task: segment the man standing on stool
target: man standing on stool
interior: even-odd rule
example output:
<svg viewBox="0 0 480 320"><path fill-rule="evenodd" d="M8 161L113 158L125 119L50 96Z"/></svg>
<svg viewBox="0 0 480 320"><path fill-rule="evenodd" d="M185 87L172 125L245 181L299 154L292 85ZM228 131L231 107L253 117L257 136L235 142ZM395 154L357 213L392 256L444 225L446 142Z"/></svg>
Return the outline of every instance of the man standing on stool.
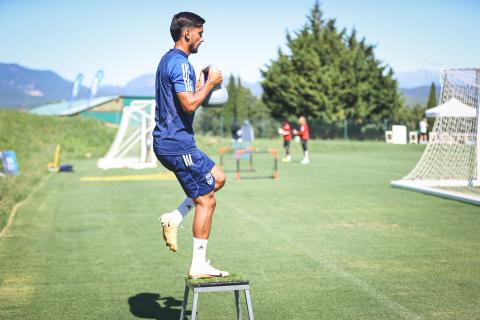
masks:
<svg viewBox="0 0 480 320"><path fill-rule="evenodd" d="M304 116L300 116L298 120L298 122L300 126L300 131L294 130L294 134L298 135L300 137L304 156L303 161L302 159L301 164L309 164L308 142L309 138L309 130L308 125Z"/></svg>
<svg viewBox="0 0 480 320"><path fill-rule="evenodd" d="M189 55L196 52L203 41L203 25L206 21L196 14L188 12L180 12L173 17L170 28L170 33L175 43L174 48L169 50L162 58L157 69L155 86L156 94L156 113L155 117L156 125L153 133L155 154L164 167L173 172L188 197L174 211L163 214L160 218L163 230L163 236L167 246L173 251L177 251L177 233L179 225L193 206L195 206L195 214L193 222L193 255L189 275L192 278L224 277L229 275L228 272L215 269L206 258L207 244L210 232L213 214L216 206L215 193L225 185L225 176L222 170L205 154L196 147L192 125L195 112L213 88L222 82L221 72L209 68L206 82L202 71L199 79L196 83L195 71L188 59Z"/></svg>

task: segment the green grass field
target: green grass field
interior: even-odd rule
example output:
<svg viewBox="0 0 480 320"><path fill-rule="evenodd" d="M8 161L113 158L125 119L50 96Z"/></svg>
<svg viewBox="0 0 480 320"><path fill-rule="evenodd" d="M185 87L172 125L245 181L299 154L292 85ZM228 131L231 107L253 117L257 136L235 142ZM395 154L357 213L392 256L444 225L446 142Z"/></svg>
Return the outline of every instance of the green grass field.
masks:
<svg viewBox="0 0 480 320"><path fill-rule="evenodd" d="M388 183L403 176L414 166L422 151L421 146L393 146L378 142L311 142L311 165L301 166L297 148L293 163L280 163L280 180L234 180L231 173L224 189L217 195L218 203L207 254L215 266L243 274L251 280L253 306L256 319L480 319L480 209L475 206L391 188ZM95 160L73 161L76 171L70 174L53 174L44 179L38 189L18 212L13 225L0 243L0 319L178 319L185 277L190 261L192 246L191 225L193 214L188 216L179 235L179 252L171 253L164 246L157 218L161 213L171 210L184 196L177 181L83 182L79 179L84 176L152 173L124 170L103 172L95 168ZM199 319L235 319L234 294L200 294ZM280 141L264 142L264 145L281 145ZM205 147L212 152L216 147L213 143Z"/></svg>
<svg viewBox="0 0 480 320"><path fill-rule="evenodd" d="M20 170L19 176L13 177L4 177L0 179L0 231L6 225L8 216L12 210L13 206L25 198L32 192L33 188L47 173L47 163L53 161L55 146L60 143L62 151L61 164L73 158L85 158L87 154L92 157L99 157L105 153L115 135L116 130L106 126L101 122L91 119L84 119L78 116L74 117L49 117L36 115L21 111L0 108L0 152L4 150L11 150L15 151ZM3 172L3 166L0 160L0 172Z"/></svg>

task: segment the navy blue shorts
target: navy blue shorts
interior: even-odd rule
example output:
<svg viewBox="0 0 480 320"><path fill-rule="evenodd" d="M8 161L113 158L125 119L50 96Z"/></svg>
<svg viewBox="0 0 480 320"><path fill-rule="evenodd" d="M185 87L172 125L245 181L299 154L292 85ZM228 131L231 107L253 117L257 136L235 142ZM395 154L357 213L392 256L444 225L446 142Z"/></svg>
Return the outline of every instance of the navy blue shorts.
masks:
<svg viewBox="0 0 480 320"><path fill-rule="evenodd" d="M191 198L196 198L209 193L214 190L215 183L215 179L211 172L211 171L215 164L208 156L198 149L197 149L191 153L180 155L157 155L157 157L164 167L173 172L176 176L186 195Z"/></svg>

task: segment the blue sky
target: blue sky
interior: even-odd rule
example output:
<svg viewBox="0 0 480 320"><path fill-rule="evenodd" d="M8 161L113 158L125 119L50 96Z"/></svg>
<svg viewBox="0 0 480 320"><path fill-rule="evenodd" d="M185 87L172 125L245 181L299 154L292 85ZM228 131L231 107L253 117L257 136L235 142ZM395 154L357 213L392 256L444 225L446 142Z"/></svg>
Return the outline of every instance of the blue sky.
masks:
<svg viewBox="0 0 480 320"><path fill-rule="evenodd" d="M179 11L193 11L205 18L205 41L196 55L192 55L190 60L197 70L205 65L213 63L220 67L226 74L233 73L250 82L258 81L260 77L259 69L276 57L278 48L285 46L285 35L287 30L296 31L306 22L306 17L315 0L275 1L245 0L228 2L224 0L204 1L185 0L179 1L147 0L127 1L90 1L0 0L0 62L17 63L32 68L44 70L52 70L72 81L79 72L83 73L87 84L99 68L105 71L104 83L121 85L142 74L155 72L159 59L173 44L169 34L169 26L172 16ZM401 1L359 0L323 0L321 4L325 17L336 18L338 27L357 30L358 34L365 37L368 43L377 44L376 55L396 71L407 71L419 69L437 70L444 67L480 67L480 43L478 33L480 29L480 0L405 0Z"/></svg>

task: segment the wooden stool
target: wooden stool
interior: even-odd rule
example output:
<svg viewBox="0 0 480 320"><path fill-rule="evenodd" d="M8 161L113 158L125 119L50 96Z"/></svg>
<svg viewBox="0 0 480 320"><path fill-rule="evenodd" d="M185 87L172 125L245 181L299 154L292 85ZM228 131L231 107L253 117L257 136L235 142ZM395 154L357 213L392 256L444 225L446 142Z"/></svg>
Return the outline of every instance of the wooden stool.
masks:
<svg viewBox="0 0 480 320"><path fill-rule="evenodd" d="M184 319L188 301L189 289L193 290L193 302L191 314L191 319L195 320L196 316L198 301L198 297L199 293L213 292L234 291L235 300L237 315L237 319L242 319L242 314L240 306L240 296L239 294L240 290L244 290L249 319L254 320L250 293L249 280L228 280L228 276L224 281L222 278L215 279L211 282L201 282L202 280L185 279L185 288L184 295L180 317L180 320Z"/></svg>

